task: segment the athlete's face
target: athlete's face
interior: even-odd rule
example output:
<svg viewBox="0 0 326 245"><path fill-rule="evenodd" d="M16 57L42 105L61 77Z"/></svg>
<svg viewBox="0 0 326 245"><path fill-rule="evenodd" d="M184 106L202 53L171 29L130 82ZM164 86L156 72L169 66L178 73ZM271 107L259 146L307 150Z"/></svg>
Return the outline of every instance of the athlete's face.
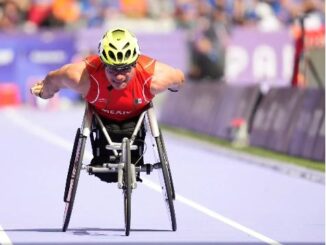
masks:
<svg viewBox="0 0 326 245"><path fill-rule="evenodd" d="M129 66L119 70L115 69L111 67L106 66L105 69L105 71L114 89L124 89L128 84L128 83L132 77L134 72L134 66Z"/></svg>

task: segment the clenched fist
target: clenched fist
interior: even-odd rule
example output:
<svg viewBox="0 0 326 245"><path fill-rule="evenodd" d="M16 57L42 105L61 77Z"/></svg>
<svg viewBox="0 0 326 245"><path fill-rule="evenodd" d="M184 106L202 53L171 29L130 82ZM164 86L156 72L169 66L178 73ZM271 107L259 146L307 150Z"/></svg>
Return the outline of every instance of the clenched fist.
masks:
<svg viewBox="0 0 326 245"><path fill-rule="evenodd" d="M43 82L39 82L35 84L30 88L31 95L32 94L41 98L42 98L43 86L44 86Z"/></svg>

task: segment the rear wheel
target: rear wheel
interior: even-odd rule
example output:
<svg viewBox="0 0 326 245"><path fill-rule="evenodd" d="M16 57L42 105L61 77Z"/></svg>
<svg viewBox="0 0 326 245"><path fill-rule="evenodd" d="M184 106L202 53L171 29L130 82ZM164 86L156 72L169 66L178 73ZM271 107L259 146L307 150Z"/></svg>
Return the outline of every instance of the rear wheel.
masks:
<svg viewBox="0 0 326 245"><path fill-rule="evenodd" d="M66 203L65 208L64 215L64 219L62 231L64 232L67 230L70 220L76 194L80 173L85 146L86 141L87 137L82 135L79 128L76 133L74 144L67 176L66 181L64 196L64 202Z"/></svg>
<svg viewBox="0 0 326 245"><path fill-rule="evenodd" d="M165 157L167 167L170 181L171 188L173 201L174 199L175 201L175 191L172 175L171 171L168 157L165 145L163 136L161 130L162 129L159 129L160 135L160 139L162 146L162 150Z"/></svg>
<svg viewBox="0 0 326 245"><path fill-rule="evenodd" d="M173 194L171 184L171 180L169 172L166 153L164 151L163 145L161 137L156 137L155 140L156 140L157 148L160 160L161 167L160 176L162 190L164 197L165 202L168 210L169 218L170 216L171 226L173 231L176 231L177 227L175 212L173 200Z"/></svg>
<svg viewBox="0 0 326 245"><path fill-rule="evenodd" d="M123 147L122 152L123 156L124 168L123 179L124 183L123 186L124 204L124 208L125 228L125 236L129 236L130 231L131 219L131 194L132 190L131 185L131 156L130 143L129 139L125 138L124 138L122 143Z"/></svg>

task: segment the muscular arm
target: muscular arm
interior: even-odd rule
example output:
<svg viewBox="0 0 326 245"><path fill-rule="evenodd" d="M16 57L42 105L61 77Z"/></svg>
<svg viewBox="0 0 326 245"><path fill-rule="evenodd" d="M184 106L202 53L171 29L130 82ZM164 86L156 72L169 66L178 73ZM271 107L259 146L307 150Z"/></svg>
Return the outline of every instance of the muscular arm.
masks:
<svg viewBox="0 0 326 245"><path fill-rule="evenodd" d="M37 83L31 88L31 92L35 95L47 99L53 97L56 92L63 88L68 88L76 92L81 94L82 96L86 96L89 88L89 79L85 63L80 61L79 63L69 64L65 65L58 69L50 72L46 76L43 81Z"/></svg>
<svg viewBox="0 0 326 245"><path fill-rule="evenodd" d="M183 72L180 70L172 67L163 63L161 63L157 61L155 65L154 73L151 84L151 93L155 95L168 89L178 90L183 84L185 80Z"/></svg>

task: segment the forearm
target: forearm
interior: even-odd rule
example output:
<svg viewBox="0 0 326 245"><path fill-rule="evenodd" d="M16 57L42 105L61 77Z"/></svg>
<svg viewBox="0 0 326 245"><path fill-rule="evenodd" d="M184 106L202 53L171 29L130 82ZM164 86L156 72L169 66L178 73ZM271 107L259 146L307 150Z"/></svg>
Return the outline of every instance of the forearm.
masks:
<svg viewBox="0 0 326 245"><path fill-rule="evenodd" d="M184 75L182 71L178 69L172 69L174 70L170 70L169 74L164 76L162 76L161 80L158 84L159 92L164 92L162 91L168 90L173 92L177 92L183 85L185 81Z"/></svg>
<svg viewBox="0 0 326 245"><path fill-rule="evenodd" d="M183 85L185 80L184 75L182 71L166 65L161 63L157 63L155 73L152 79L151 90L152 94L157 94L167 90L173 91L175 92L179 90L182 85Z"/></svg>
<svg viewBox="0 0 326 245"><path fill-rule="evenodd" d="M88 75L83 62L73 64L68 64L56 70L49 72L45 78L41 81L35 84L31 89L32 94L40 97L46 99L53 97L55 93L57 93L60 89L64 88L68 88L80 94L85 95L89 88Z"/></svg>
<svg viewBox="0 0 326 245"><path fill-rule="evenodd" d="M169 89L175 91L179 90L182 85L184 84L185 80L184 74L181 70L177 69L176 68L172 74L171 73L170 83L167 83L168 90Z"/></svg>
<svg viewBox="0 0 326 245"><path fill-rule="evenodd" d="M53 71L49 73L48 74L41 83L42 83L42 89L40 93L40 96L45 99L53 97L55 93L56 93L62 88L66 87L64 82L64 78L60 75L59 71Z"/></svg>

